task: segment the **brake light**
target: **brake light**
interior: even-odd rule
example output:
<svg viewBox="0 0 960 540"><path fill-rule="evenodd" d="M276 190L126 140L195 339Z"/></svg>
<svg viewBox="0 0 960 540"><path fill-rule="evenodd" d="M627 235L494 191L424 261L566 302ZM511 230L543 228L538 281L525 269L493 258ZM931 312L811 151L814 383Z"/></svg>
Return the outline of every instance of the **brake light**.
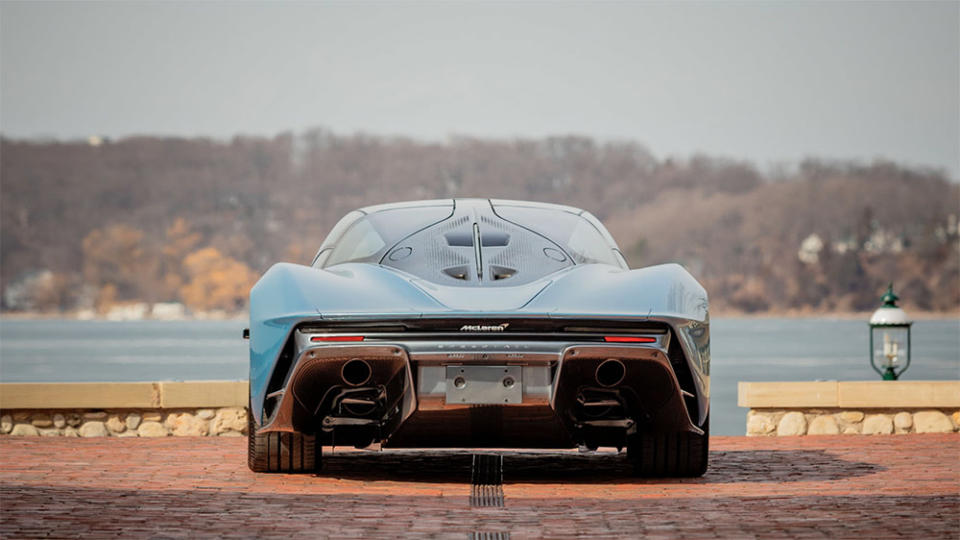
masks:
<svg viewBox="0 0 960 540"><path fill-rule="evenodd" d="M364 336L313 336L310 338L311 342L356 342L364 340Z"/></svg>
<svg viewBox="0 0 960 540"><path fill-rule="evenodd" d="M604 339L607 342L616 342L639 343L655 343L658 339L653 337L631 336L605 336Z"/></svg>

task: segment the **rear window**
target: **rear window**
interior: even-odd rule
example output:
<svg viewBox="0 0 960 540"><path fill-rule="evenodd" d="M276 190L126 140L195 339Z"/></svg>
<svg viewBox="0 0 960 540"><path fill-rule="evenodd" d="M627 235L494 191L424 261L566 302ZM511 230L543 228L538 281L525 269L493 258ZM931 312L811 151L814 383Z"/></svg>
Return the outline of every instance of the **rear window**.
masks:
<svg viewBox="0 0 960 540"><path fill-rule="evenodd" d="M621 262L615 251L615 247L608 242L603 233L589 221L578 215L561 210L530 207L497 205L495 211L500 217L549 238L562 246L577 264L599 263L622 267Z"/></svg>
<svg viewBox="0 0 960 540"><path fill-rule="evenodd" d="M379 211L356 219L339 238L330 238L335 242L329 255L318 262L324 267L349 262L366 262L379 263L387 249L406 237L449 217L452 212L451 206L432 206L428 207L413 207Z"/></svg>

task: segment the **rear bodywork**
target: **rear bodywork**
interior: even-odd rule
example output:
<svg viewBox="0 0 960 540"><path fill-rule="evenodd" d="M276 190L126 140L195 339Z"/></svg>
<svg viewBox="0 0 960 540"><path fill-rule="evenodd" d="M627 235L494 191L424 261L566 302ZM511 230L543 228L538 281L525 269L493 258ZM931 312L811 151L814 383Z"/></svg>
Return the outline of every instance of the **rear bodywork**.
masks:
<svg viewBox="0 0 960 540"><path fill-rule="evenodd" d="M450 215L383 248L383 261L397 253L431 253L413 267L350 261L325 267L281 263L272 267L251 290L250 351L250 409L256 434L283 432L315 434L321 444L359 446L379 443L386 447L513 447L517 448L624 447L629 436L639 433L703 433L709 410L709 324L706 291L680 266L670 264L630 270L625 265L578 261L573 253L561 268L534 269L526 260L512 260L506 250L512 241L519 251L513 256L564 248L564 243L539 245L541 234L521 246L516 222L496 228L509 238L485 252L484 230L494 230L499 201L449 200ZM468 235L473 225L475 259L469 258L470 248L447 225L455 222ZM455 260L429 243L438 236L442 244L462 247L463 260ZM575 208L533 205L547 211L577 213ZM435 267L447 277L432 278L431 260L447 258ZM599 224L591 220L614 251L616 246Z"/></svg>

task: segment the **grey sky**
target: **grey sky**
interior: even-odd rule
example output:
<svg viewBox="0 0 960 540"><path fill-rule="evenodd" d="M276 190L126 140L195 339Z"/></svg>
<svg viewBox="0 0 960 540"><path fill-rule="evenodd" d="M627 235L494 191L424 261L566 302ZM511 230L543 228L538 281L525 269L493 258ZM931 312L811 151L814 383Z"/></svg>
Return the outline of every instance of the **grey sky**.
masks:
<svg viewBox="0 0 960 540"><path fill-rule="evenodd" d="M536 136L577 133L607 139L633 139L648 145L655 154L684 156L699 151L759 162L794 161L808 155L869 160L881 156L902 162L946 168L954 179L960 171L960 3L608 3L598 4L544 3L238 4L216 3L3 3L0 13L0 132L11 137L152 134L229 136L238 132L267 135L322 125L342 134L358 131L440 140L451 134L487 136Z"/></svg>

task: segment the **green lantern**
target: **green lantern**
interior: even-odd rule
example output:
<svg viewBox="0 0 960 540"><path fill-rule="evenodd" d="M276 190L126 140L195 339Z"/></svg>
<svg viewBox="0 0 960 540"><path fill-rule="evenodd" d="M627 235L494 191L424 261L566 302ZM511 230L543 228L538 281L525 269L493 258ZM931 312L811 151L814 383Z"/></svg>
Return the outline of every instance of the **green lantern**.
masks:
<svg viewBox="0 0 960 540"><path fill-rule="evenodd" d="M883 303L872 315L869 322L870 330L870 361L874 370L882 376L883 380L897 380L902 373L909 367L911 356L911 323L906 314L896 303L900 298L894 294L891 283L887 291L881 299Z"/></svg>

